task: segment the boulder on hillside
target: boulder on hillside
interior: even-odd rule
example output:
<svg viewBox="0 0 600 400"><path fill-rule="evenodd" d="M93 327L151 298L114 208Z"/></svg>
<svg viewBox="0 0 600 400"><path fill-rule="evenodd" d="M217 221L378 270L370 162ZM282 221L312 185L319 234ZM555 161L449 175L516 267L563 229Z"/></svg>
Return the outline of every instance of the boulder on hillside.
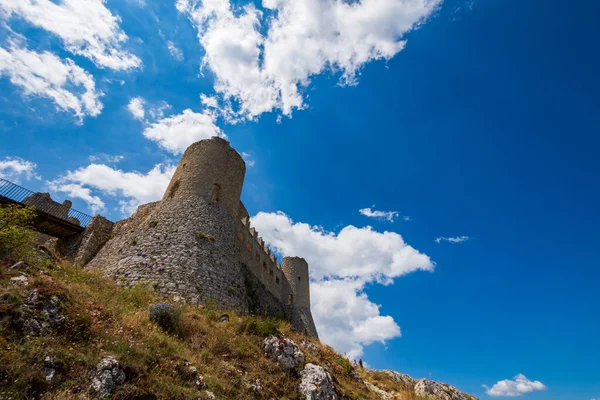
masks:
<svg viewBox="0 0 600 400"><path fill-rule="evenodd" d="M277 361L280 366L283 370L293 370L299 368L304 363L305 359L304 354L296 344L295 342L287 338L270 335L263 340L263 350L266 356L271 359Z"/></svg>
<svg viewBox="0 0 600 400"><path fill-rule="evenodd" d="M420 379L415 385L414 390L416 395L431 398L437 400L477 400L476 398L461 392L456 388L450 385L433 381L429 381L425 379Z"/></svg>
<svg viewBox="0 0 600 400"><path fill-rule="evenodd" d="M92 382L92 388L95 390L97 399L106 399L111 397L115 392L118 386L124 383L126 378L124 371L120 367L119 363L113 356L108 356L102 358L96 367L96 370Z"/></svg>
<svg viewBox="0 0 600 400"><path fill-rule="evenodd" d="M299 387L299 391L306 400L337 400L338 398L333 385L330 375L323 367L308 363L300 373L301 381Z"/></svg>

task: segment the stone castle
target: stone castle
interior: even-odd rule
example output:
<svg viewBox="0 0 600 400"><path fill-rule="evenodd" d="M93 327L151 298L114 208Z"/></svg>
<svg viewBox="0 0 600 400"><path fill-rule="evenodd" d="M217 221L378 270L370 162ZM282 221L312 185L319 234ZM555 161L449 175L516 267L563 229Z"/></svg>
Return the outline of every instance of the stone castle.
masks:
<svg viewBox="0 0 600 400"><path fill-rule="evenodd" d="M132 216L114 224L100 216L95 216L83 232L59 240L56 247L61 253L76 262L99 271L125 285L148 284L161 294L179 300L197 304L215 303L222 307L248 313L287 319L295 329L315 337L317 333L310 310L309 275L307 262L301 257L284 257L281 266L251 225L248 212L240 200L246 167L243 158L223 139L214 137L194 143L188 147L181 159L162 200L140 206Z"/></svg>

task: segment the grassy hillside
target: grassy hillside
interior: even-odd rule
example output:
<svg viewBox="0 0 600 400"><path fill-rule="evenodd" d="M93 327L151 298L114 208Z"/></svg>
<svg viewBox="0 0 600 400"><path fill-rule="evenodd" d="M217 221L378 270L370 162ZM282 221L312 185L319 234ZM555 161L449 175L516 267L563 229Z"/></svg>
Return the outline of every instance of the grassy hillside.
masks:
<svg viewBox="0 0 600 400"><path fill-rule="evenodd" d="M372 383L393 394L386 398L408 400L419 399L410 387L383 372L364 370L354 371L349 361L328 347L292 331L288 322L251 316L243 316L211 306L188 306L182 304L155 306L165 301L142 283L132 288L121 288L110 280L59 259L50 251L27 244L22 246L0 247L0 399L25 399L36 398L53 399L92 398L97 395L91 385L97 365L103 357L112 356L118 361L126 378L117 388L112 397L117 399L302 399L298 392L299 378L297 371L286 372L274 361L266 357L262 349L262 341L270 334L284 335L300 345L306 361L323 367L330 373L338 397L349 399L382 399L380 395L367 386ZM32 242L30 236L18 231L14 243ZM225 322L222 317L226 312L229 317Z"/></svg>

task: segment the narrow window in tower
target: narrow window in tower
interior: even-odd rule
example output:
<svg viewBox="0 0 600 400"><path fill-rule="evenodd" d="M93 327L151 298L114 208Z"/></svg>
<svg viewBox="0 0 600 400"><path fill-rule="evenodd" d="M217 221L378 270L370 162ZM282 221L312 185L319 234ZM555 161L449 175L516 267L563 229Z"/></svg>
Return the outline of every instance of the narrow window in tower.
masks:
<svg viewBox="0 0 600 400"><path fill-rule="evenodd" d="M218 202L220 201L220 185L216 184L213 184L212 193L211 192L211 197L213 201Z"/></svg>
<svg viewBox="0 0 600 400"><path fill-rule="evenodd" d="M291 304L292 304L293 300L293 296L291 293L288 297L288 305Z"/></svg>
<svg viewBox="0 0 600 400"><path fill-rule="evenodd" d="M299 275L298 277L298 281L301 281L301 277Z"/></svg>
<svg viewBox="0 0 600 400"><path fill-rule="evenodd" d="M263 262L263 268L265 268L266 270L267 266L266 262Z"/></svg>
<svg viewBox="0 0 600 400"><path fill-rule="evenodd" d="M280 280L279 277L276 277L276 282L278 285Z"/></svg>

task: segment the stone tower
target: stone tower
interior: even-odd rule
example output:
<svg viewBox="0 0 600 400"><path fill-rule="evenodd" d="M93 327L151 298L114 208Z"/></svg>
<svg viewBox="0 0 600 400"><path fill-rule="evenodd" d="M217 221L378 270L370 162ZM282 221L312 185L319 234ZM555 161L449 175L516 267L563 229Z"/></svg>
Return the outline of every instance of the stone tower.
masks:
<svg viewBox="0 0 600 400"><path fill-rule="evenodd" d="M310 308L310 301L309 280L308 265L305 259L300 257L284 257L282 265L283 272L289 283L291 297L288 298L288 303L294 304L298 307L305 307Z"/></svg>
<svg viewBox="0 0 600 400"><path fill-rule="evenodd" d="M297 257L285 258L281 267L264 242L250 225L248 213L240 200L246 167L242 158L225 139L214 137L193 144L185 151L161 200L140 206L132 216L116 223L108 236L105 232L98 236L110 238L87 265L125 285L146 284L165 296L190 303L202 303L213 302L226 309L288 319L296 329L317 337L310 310L308 265L304 259Z"/></svg>
<svg viewBox="0 0 600 400"><path fill-rule="evenodd" d="M189 146L184 153L163 197L163 201L172 201L183 202L192 200L196 198L205 198L221 204L228 210L232 217L237 217L246 168L245 163L241 156L222 138L214 137L214 138L197 142Z"/></svg>

